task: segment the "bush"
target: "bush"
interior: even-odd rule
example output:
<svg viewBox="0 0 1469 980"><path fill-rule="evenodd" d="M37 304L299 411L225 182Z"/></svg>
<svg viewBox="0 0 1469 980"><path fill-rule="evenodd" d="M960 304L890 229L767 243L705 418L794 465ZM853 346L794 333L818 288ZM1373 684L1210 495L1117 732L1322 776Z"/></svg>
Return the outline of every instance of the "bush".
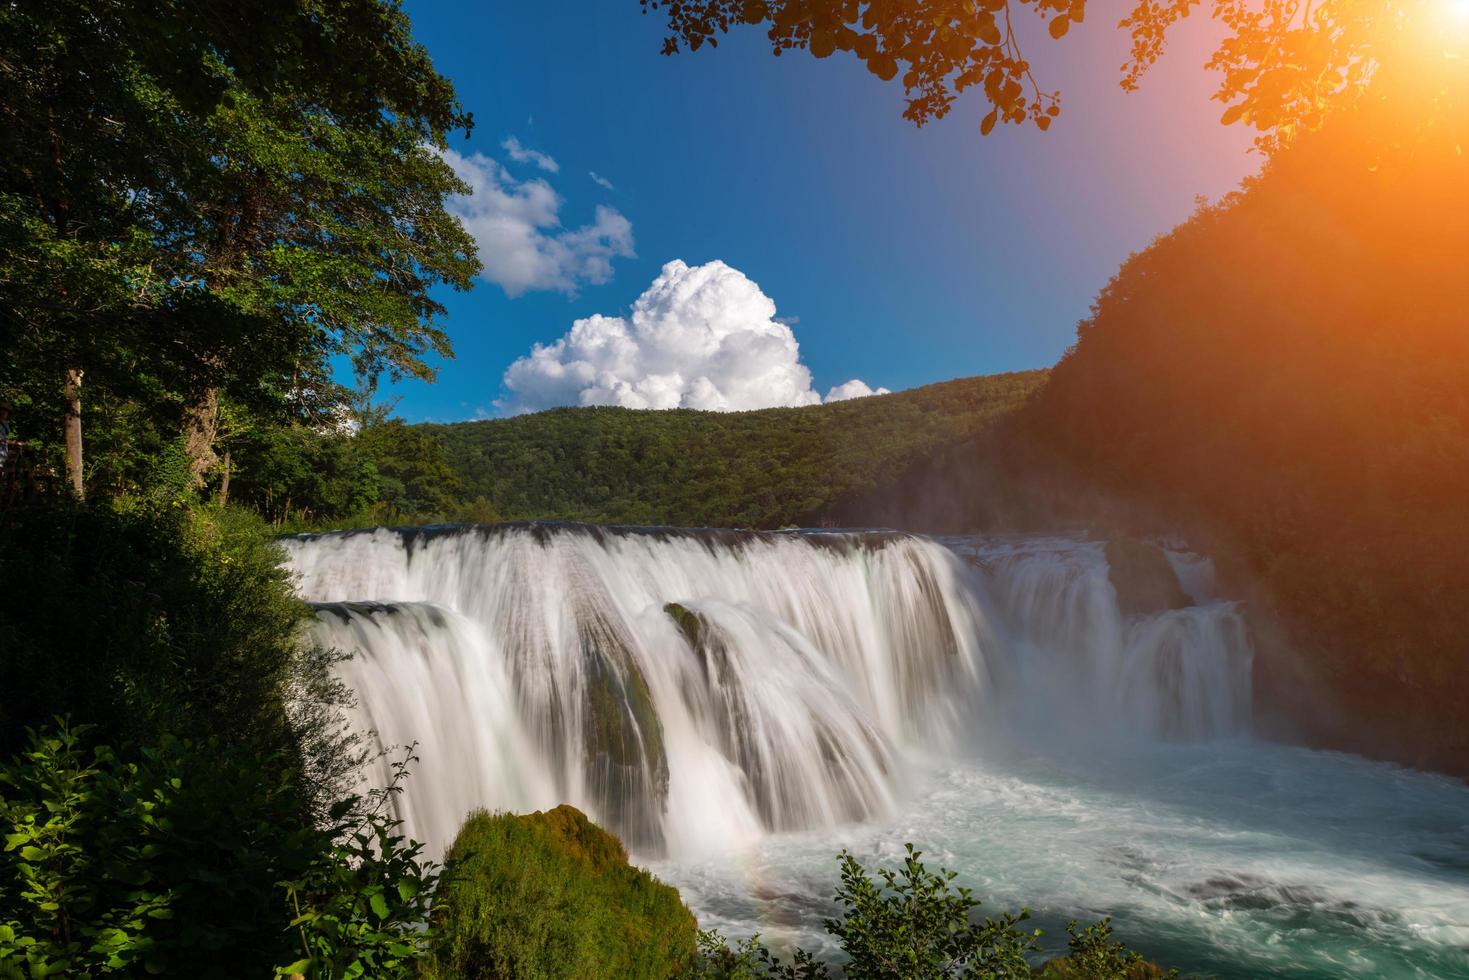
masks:
<svg viewBox="0 0 1469 980"><path fill-rule="evenodd" d="M203 742L166 737L156 746L129 753L131 762L107 746L86 747L87 728L63 726L49 734L33 734L27 750L0 768L0 977L135 975L242 976L300 973L319 978L407 976L428 939L419 931L434 873L417 861L417 845L404 846L381 811L350 797L333 806L322 828L303 816L300 794L286 759L228 753L214 740Z"/></svg>
<svg viewBox="0 0 1469 980"><path fill-rule="evenodd" d="M55 715L71 715L94 726L97 739L111 743L156 744L162 734L222 740L268 752L286 750L295 740L284 708L302 662L301 630L311 610L293 595L281 555L257 517L237 510L148 504L82 505L60 501L11 509L0 516L0 626L0 754L11 754L25 745L27 729L47 725Z"/></svg>
<svg viewBox="0 0 1469 980"><path fill-rule="evenodd" d="M444 882L434 904L432 922L438 933L429 975L442 978L559 977L657 978L678 975L693 965L697 924L674 890L629 864L620 840L596 826L574 807L563 805L549 811L522 816L477 812L468 818L449 852Z"/></svg>
<svg viewBox="0 0 1469 980"><path fill-rule="evenodd" d="M835 895L843 916L823 923L846 957L841 973L852 980L945 980L962 977L995 980L1029 980L1037 975L1058 980L1144 980L1171 977L1112 939L1109 919L1079 931L1070 924L1070 955L1033 972L1026 955L1036 950L1041 930L1026 932L1019 927L1028 917L1028 910L979 920L973 913L980 904L966 888L951 885L956 873L943 869L932 873L920 862L921 854L908 843L906 856L901 870L878 869L876 881L849 852L840 854L841 878ZM699 955L692 975L710 980L818 980L830 977L829 968L804 951L796 950L790 963L782 963L755 936L730 947L717 931L706 931L698 936Z"/></svg>
<svg viewBox="0 0 1469 980"><path fill-rule="evenodd" d="M1044 980L1171 980L1179 975L1177 971L1166 971L1154 964L1144 961L1140 955L1127 949L1124 944L1112 939L1110 919L1105 919L1079 930L1075 920L1068 925L1069 941L1069 955L1049 962L1037 974Z"/></svg>
<svg viewBox="0 0 1469 980"><path fill-rule="evenodd" d="M435 875L383 811L393 792L341 798L341 785L362 759L357 736L342 727L341 710L349 695L329 670L339 655L302 644L309 608L294 596L278 550L260 519L247 512L153 500L89 506L60 501L0 513L0 672L0 761L0 817L0 977L131 975L158 971L187 976L269 976L273 970L324 978L410 975L429 938L422 930ZM36 735L54 716L70 715L96 723Z"/></svg>

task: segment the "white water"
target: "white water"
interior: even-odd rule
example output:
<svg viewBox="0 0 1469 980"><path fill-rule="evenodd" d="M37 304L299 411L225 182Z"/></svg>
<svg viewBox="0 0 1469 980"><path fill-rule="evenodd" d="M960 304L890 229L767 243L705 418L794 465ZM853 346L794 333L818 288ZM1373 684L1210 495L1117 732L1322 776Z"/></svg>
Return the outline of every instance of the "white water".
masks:
<svg viewBox="0 0 1469 980"><path fill-rule="evenodd" d="M441 851L472 807L526 811L569 800L615 830L683 892L703 923L817 945L840 846L886 861L911 839L958 870L994 908L1033 905L1050 933L1069 915L1115 914L1125 937L1161 959L1230 976L1469 976L1469 791L1461 784L1343 757L1249 741L1250 641L1236 606L1215 599L1208 562L1179 552L1168 556L1194 606L1128 618L1120 612L1100 544L1064 539L950 540L942 544L904 535L625 531L539 525L485 529L354 533L288 541L303 596L322 604L318 638L357 654L342 670L360 699L353 721L389 745L417 741L420 759L401 808L410 833Z"/></svg>

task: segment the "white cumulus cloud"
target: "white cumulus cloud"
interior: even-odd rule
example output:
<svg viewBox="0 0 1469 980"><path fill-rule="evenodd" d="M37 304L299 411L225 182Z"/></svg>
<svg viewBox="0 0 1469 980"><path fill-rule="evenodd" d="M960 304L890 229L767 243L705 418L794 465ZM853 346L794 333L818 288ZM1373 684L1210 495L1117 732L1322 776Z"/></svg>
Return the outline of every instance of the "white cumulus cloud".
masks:
<svg viewBox="0 0 1469 980"><path fill-rule="evenodd" d="M853 379L829 389L824 401L828 403L875 395L890 394L890 390L884 387L880 387L874 390L864 382L858 379Z"/></svg>
<svg viewBox="0 0 1469 980"><path fill-rule="evenodd" d="M560 168L558 162L547 154L523 146L514 135L505 138L501 145L513 161L524 163L528 162L533 163L542 170L552 173L558 173Z"/></svg>
<svg viewBox="0 0 1469 980"><path fill-rule="evenodd" d="M495 403L503 411L514 414L564 405L610 405L646 409L688 408L727 411L821 403L790 326L777 320L775 303L748 277L720 260L693 267L677 259L666 264L653 284L636 300L628 317L596 315L575 321L568 333L550 345L535 344L531 353L514 361L502 377L506 395ZM828 401L884 392L855 379L832 389Z"/></svg>
<svg viewBox="0 0 1469 980"><path fill-rule="evenodd" d="M607 190L611 191L615 191L615 187L609 179L598 174L593 171L589 173L589 177L593 182Z"/></svg>
<svg viewBox="0 0 1469 980"><path fill-rule="evenodd" d="M581 283L601 284L611 279L613 258L635 256L631 222L613 207L597 206L592 223L572 229L562 227L560 215L563 199L543 178L518 180L497 161L480 153L465 155L447 149L441 154L457 175L473 188L472 196L452 196L447 204L477 241L483 269L480 277L502 287L511 298L535 290L557 290L572 294Z"/></svg>

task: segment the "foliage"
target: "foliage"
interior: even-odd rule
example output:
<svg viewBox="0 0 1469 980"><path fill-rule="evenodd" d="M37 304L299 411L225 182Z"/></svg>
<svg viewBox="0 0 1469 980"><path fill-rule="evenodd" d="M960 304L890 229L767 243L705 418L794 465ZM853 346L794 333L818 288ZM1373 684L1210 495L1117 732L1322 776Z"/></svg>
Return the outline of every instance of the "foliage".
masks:
<svg viewBox="0 0 1469 980"><path fill-rule="evenodd" d="M951 888L954 871L929 872L920 862L921 853L908 844L902 870L879 869L876 882L850 853L841 854L841 877L836 896L843 909L843 918L824 923L849 958L844 974L854 980L938 980L945 977L984 976L1004 980L1031 976L1025 953L1034 948L1034 937L1023 934L1016 926L1027 918L1029 911L973 922L970 913L980 904L965 887Z"/></svg>
<svg viewBox="0 0 1469 980"><path fill-rule="evenodd" d="M411 975L408 966L428 941L419 931L434 873L417 861L418 845L403 847L392 822L350 797L332 806L331 819L320 829L302 814L302 796L282 758L255 758L229 751L219 742L166 737L149 749L115 751L103 745L87 748L89 728L62 724L54 731L32 735L26 749L0 770L0 910L0 976L268 975L271 970L323 978Z"/></svg>
<svg viewBox="0 0 1469 980"><path fill-rule="evenodd" d="M510 519L554 518L612 523L766 527L821 523L844 501L877 491L923 456L958 445L1022 404L1044 379L1044 372L1027 372L949 382L899 393L820 406L728 413L681 410L642 412L616 408L559 409L510 419L422 427L442 440L448 461L461 475L468 493L485 498L501 514Z"/></svg>
<svg viewBox="0 0 1469 980"><path fill-rule="evenodd" d="M231 493L235 500L247 504L273 523L282 523L296 517L325 520L367 512L378 498L380 484L377 469L349 435L321 431L301 425L285 427L260 427L230 440L232 474Z"/></svg>
<svg viewBox="0 0 1469 980"><path fill-rule="evenodd" d="M428 976L450 978L530 977L649 978L677 975L693 964L697 924L674 890L629 864L622 843L567 804L550 811L521 816L480 812L470 815L448 853L446 874L433 908L432 922L438 933Z"/></svg>
<svg viewBox="0 0 1469 980"><path fill-rule="evenodd" d="M1128 261L1098 298L1076 341L1022 421L1020 439L1049 446L1071 468L1072 480L1102 486L1157 526L1189 530L1209 545L1236 583L1257 588L1255 610L1282 620L1287 634L1255 661L1261 716L1274 707L1289 715L1297 733L1333 745L1465 774L1469 751L1462 598L1469 571L1469 337L1464 327L1469 291L1461 260L1469 251L1469 164L1459 149L1469 124L1463 105L1438 139L1404 160L1383 161L1377 151L1380 116L1372 105L1338 116L1324 129L1280 156L1242 192L1199 213ZM1301 690L1321 691L1330 709L1319 713L1300 699ZM1302 668L1281 651L1285 646L1305 654Z"/></svg>
<svg viewBox="0 0 1469 980"><path fill-rule="evenodd" d="M904 115L918 125L947 114L959 93L979 85L992 109L981 125L987 135L997 122L1018 123L1030 121L1044 131L1060 111L1059 92L1043 92L1033 77L1010 22L1011 9L1029 8L1048 23L1052 38L1061 38L1071 23L1083 21L1086 0L1008 0L961 2L950 0L716 0L683 4L668 0L641 0L644 11L666 9L669 30L662 53L675 54L683 44L694 52L706 43L716 47L719 35L738 23L769 24L767 35L777 56L784 51L803 48L819 59L839 50L854 53L872 73L889 82L903 70L902 84L909 97Z"/></svg>
<svg viewBox="0 0 1469 980"><path fill-rule="evenodd" d="M1040 931L1027 932L1018 927L1028 918L1028 911L977 920L973 912L980 904L966 888L953 886L953 871L930 872L921 862L921 854L910 843L901 869L879 869L876 878L848 851L840 854L841 878L835 894L842 918L825 920L826 931L836 939L843 956L842 975L857 980L938 980L964 977L991 980L1027 980L1036 975L1026 956L1036 949ZM791 962L782 962L755 936L730 947L716 930L699 933L699 955L693 975L718 980L816 980L830 976L829 968L801 949L795 950ZM1113 939L1109 919L1077 931L1075 921L1070 926L1070 956L1046 965L1038 975L1073 980L1143 980L1153 977L1177 977L1176 972L1165 973Z"/></svg>
<svg viewBox="0 0 1469 980"><path fill-rule="evenodd" d="M332 389L329 358L347 354L360 375L432 375L427 356L449 354L434 287L467 288L477 266L472 238L443 206L448 195L467 191L440 155L450 132L469 128L470 118L416 40L400 4L387 0L266 0L221 11L184 1L57 0L0 8L0 117L9 136L0 152L0 288L9 352L21 369L30 407L54 407L64 372L72 369L106 390L138 397L129 375L147 379L148 411L172 415L173 431L184 436L195 483L211 460L221 392L257 409L290 416ZM27 418L30 432L53 427Z"/></svg>
<svg viewBox="0 0 1469 980"><path fill-rule="evenodd" d="M830 976L827 966L817 961L806 951L798 948L793 951L791 963L784 963L761 942L758 935L739 940L732 948L716 929L699 932L697 939L698 954L692 976L709 980L760 980L765 977L774 980L819 980Z"/></svg>
<svg viewBox="0 0 1469 980"><path fill-rule="evenodd" d="M453 513L465 493L461 477L448 463L441 443L421 426L409 426L400 420L394 419L364 429L358 437L360 452L373 462L378 475L379 487L377 503L380 512L391 519L421 515Z"/></svg>
<svg viewBox="0 0 1469 980"><path fill-rule="evenodd" d="M279 748L292 742L283 707L300 648L300 629L310 610L292 595L279 552L259 520L247 512L125 501L113 506L56 501L6 510L0 524L0 669L7 681L0 695L0 751L16 751L27 727L38 728L56 714L72 713L96 726L98 737L111 742L153 740L163 732Z"/></svg>
<svg viewBox="0 0 1469 980"><path fill-rule="evenodd" d="M393 776L387 789L373 797L365 810L361 799L349 796L333 804L317 840L320 845L307 869L295 878L277 883L285 889L294 916L288 927L299 939L298 950L306 955L274 971L280 976L303 975L318 980L360 977L415 977L435 937L426 927L429 904L439 877L433 864L421 860L422 845L396 833L402 822L386 817L386 807L399 791L414 758L411 754L393 764Z"/></svg>
<svg viewBox="0 0 1469 980"><path fill-rule="evenodd" d="M764 26L774 54L803 48L819 59L839 50L854 53L871 72L888 82L901 74L908 105L903 114L918 125L946 115L959 95L971 87L981 87L990 110L979 127L987 135L997 123L1032 123L1044 131L1060 111L1060 92L1041 89L1020 46L1012 17L1027 9L1046 22L1050 38L1060 39L1085 18L1087 0L698 0L640 0L644 12L663 10L668 21L663 54L717 45L719 36L740 24ZM1228 105L1221 121L1246 123L1261 132L1260 146L1274 151L1299 133L1318 128L1329 114L1352 105L1384 75L1411 82L1444 48L1446 4L1397 0L1329 0L1305 4L1292 0L1208 0L1204 5L1226 30L1207 66L1222 73L1216 98ZM1170 32L1201 4L1198 0L1138 0L1118 26L1131 36L1132 52L1123 69L1122 88L1132 91L1164 51ZM1420 108L1432 119L1446 101L1462 101L1463 88L1441 75L1423 88Z"/></svg>
<svg viewBox="0 0 1469 980"><path fill-rule="evenodd" d="M1112 938L1111 921L1105 918L1099 922L1078 930L1075 920L1068 924L1069 942L1069 955L1047 963L1039 972L1039 976L1048 980L1169 980L1178 976L1178 970L1165 971L1153 964L1147 962L1138 954Z"/></svg>
<svg viewBox="0 0 1469 980"><path fill-rule="evenodd" d="M233 472L231 497L248 505L276 525L300 530L346 523L403 524L448 521L494 522L500 516L486 500L467 500L459 474L446 462L444 448L425 428L389 418L354 432L346 428L260 426L229 439Z"/></svg>

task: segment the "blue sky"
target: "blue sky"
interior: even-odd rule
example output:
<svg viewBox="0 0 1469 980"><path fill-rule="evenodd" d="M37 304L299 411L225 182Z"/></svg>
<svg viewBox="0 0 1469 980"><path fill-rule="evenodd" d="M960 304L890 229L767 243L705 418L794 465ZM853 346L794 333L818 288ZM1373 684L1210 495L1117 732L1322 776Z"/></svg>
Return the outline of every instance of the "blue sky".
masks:
<svg viewBox="0 0 1469 980"><path fill-rule="evenodd" d="M1123 94L1116 83L1128 40L1101 9L1059 43L1031 30L1026 50L1044 87L1062 89L1064 112L1048 134L1009 126L979 137L980 100L963 98L949 117L918 130L900 116L903 93L840 53L822 62L800 52L773 59L760 30L741 30L711 51L660 56L663 22L631 0L552 0L543 4L408 2L416 31L476 118L472 139L451 144L461 162L473 159L522 214L540 208L539 226L524 225L552 272L515 267L512 254L496 254L497 270L470 293L445 295L456 358L441 365L438 383L404 382L398 412L410 420L456 420L577 399L565 378L524 398L502 387L505 371L537 343L552 344L583 317L623 317L672 259L697 268L717 260L730 268L697 295L702 306L727 302L759 320L766 296L795 337L816 394L854 378L895 390L955 377L1049 365L1066 349L1092 298L1126 256L1190 214L1196 194L1217 198L1259 167L1246 130L1218 125L1219 105L1207 100L1216 79L1202 70L1212 25L1201 20L1134 95ZM657 316L687 316L680 272L643 304Z"/></svg>

